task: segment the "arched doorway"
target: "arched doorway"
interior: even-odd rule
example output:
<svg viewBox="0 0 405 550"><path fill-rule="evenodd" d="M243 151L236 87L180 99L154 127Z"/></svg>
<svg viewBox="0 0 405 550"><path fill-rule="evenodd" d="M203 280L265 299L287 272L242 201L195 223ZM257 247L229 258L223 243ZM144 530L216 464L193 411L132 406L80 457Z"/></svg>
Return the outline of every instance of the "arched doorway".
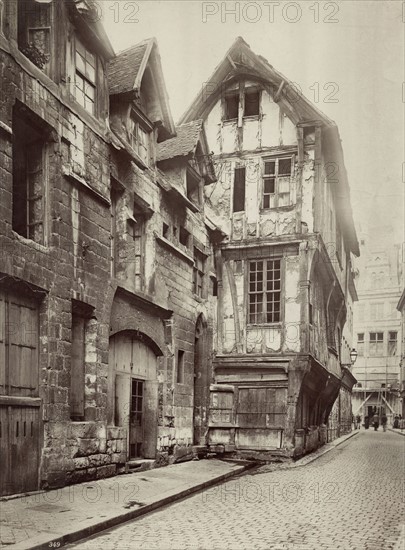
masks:
<svg viewBox="0 0 405 550"><path fill-rule="evenodd" d="M193 443L196 445L203 445L205 432L207 423L207 402L209 381L208 376L207 340L206 333L207 332L205 319L202 314L197 319L195 331L194 364L194 395L193 418Z"/></svg>
<svg viewBox="0 0 405 550"><path fill-rule="evenodd" d="M127 432L127 445L128 459L145 458L155 458L157 443L158 392L157 371L157 351L151 342L143 335L138 332L129 330L115 334L110 339L109 359L112 382L110 387L113 394L111 401L111 419L114 425L126 428Z"/></svg>

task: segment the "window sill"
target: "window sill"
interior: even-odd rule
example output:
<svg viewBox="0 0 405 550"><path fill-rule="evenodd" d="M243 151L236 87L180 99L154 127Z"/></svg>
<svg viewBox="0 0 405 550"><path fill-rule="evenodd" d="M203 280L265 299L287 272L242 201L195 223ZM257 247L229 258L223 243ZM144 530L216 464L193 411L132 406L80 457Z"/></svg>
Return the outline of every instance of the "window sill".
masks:
<svg viewBox="0 0 405 550"><path fill-rule="evenodd" d="M281 329L283 325L283 323L281 322L276 322L274 323L259 323L255 324L247 323L247 329L264 328L277 328Z"/></svg>
<svg viewBox="0 0 405 550"><path fill-rule="evenodd" d="M281 211L279 212L291 211L295 209L296 205L297 204L293 204L285 206L280 206L268 208L261 208L260 210L260 214L263 214L271 212L276 212Z"/></svg>
<svg viewBox="0 0 405 550"><path fill-rule="evenodd" d="M89 185L85 179L74 172L70 166L62 165L62 174L69 179L75 183L77 183L84 187L88 190L108 206L111 206L111 202L106 197Z"/></svg>
<svg viewBox="0 0 405 550"><path fill-rule="evenodd" d="M180 256L191 265L194 265L194 259L181 249L163 236L159 235L155 232L154 231L154 235L157 241L161 244L165 246L175 253Z"/></svg>
<svg viewBox="0 0 405 550"><path fill-rule="evenodd" d="M50 249L47 245L40 243L37 242L32 239L23 236L18 233L14 230L12 230L12 233L14 237L18 239L21 243L27 244L36 248L38 251L43 252L49 252Z"/></svg>

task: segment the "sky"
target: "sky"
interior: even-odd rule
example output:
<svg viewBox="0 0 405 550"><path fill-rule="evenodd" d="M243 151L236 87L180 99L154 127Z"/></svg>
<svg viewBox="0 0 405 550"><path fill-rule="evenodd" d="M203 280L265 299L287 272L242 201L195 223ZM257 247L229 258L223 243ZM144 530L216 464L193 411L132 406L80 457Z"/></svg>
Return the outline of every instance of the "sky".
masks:
<svg viewBox="0 0 405 550"><path fill-rule="evenodd" d="M337 123L340 132L351 191L353 215L359 236L372 243L376 237L383 242L404 242L404 109L405 105L404 64L405 10L401 1L336 0L332 2L302 1L247 2L154 1L98 0L98 8L108 35L116 52L152 36L157 38L174 121L178 121L236 38L242 36L254 52L263 56L279 71L299 86L306 97Z"/></svg>

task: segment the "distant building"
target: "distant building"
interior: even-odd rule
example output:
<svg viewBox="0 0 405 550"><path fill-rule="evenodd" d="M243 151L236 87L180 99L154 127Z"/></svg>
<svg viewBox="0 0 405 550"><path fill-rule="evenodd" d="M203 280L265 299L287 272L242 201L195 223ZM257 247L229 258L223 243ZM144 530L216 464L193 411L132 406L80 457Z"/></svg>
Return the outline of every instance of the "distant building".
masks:
<svg viewBox="0 0 405 550"><path fill-rule="evenodd" d="M405 288L402 293L401 297L398 303L397 308L401 315L401 329L402 335L400 347L400 375L399 379L400 399L401 404L400 409L400 413L402 417L403 423L405 418Z"/></svg>
<svg viewBox="0 0 405 550"><path fill-rule="evenodd" d="M397 307L403 287L402 252L400 245L387 246L375 240L369 240L365 237L360 240L361 246L361 257L356 261L358 301L354 309L354 334L358 357L352 372L358 381L353 390L353 413L371 417L377 410L378 414L386 413L389 419L401 412L399 393L402 332L401 317ZM383 232L389 235L389 229Z"/></svg>

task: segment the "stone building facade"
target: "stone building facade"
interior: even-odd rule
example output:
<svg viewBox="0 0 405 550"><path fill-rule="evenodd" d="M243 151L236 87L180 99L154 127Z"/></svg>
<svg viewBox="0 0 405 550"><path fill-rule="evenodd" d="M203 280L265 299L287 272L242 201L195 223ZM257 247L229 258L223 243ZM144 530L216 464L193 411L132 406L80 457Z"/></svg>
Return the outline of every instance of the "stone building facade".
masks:
<svg viewBox="0 0 405 550"><path fill-rule="evenodd" d="M302 99L294 106L285 97L279 76L240 39L233 47L220 80L230 84L229 121L216 118L228 95L217 94L198 100L176 128L173 124L156 40L146 40L116 55L87 1L19 2L7 0L0 15L0 69L2 92L0 103L0 394L1 450L0 491L2 495L33 491L188 459L202 447L214 450L256 449L296 455L318 446L326 437L323 425L344 382L339 344L346 317L346 302L351 281L350 252L358 253L337 127ZM271 279L272 309L260 309L243 279L248 272L258 287L261 272ZM316 168L329 162L343 174L337 193ZM257 191L258 166L266 158L265 179L278 186L277 205L270 191ZM245 102L252 81L259 92L259 116L254 94ZM254 200L263 193L268 203L260 209ZM239 125L233 119L236 88ZM244 314L249 299L249 316Z"/></svg>
<svg viewBox="0 0 405 550"><path fill-rule="evenodd" d="M187 152L176 142L156 41L147 41L116 57L103 30L93 16L90 5L59 0L50 3L6 1L0 29L1 82L0 123L1 216L0 227L0 336L1 494L18 493L113 475L129 468L163 464L190 456L192 446L205 438L209 352L212 340L215 278L212 265L211 242L217 238L218 228L204 216L203 186L215 180L201 124L187 133ZM171 146L159 167L159 149L165 140L171 140Z"/></svg>
<svg viewBox="0 0 405 550"><path fill-rule="evenodd" d="M366 233L360 239L362 253L356 264L358 275L357 285L359 300L355 305L354 330L358 358L352 371L358 382L353 389L353 412L362 416L372 416L376 410L379 415L385 413L391 423L396 414L402 414L400 399L400 376L402 331L401 316L397 308L404 285L403 262L403 252L399 244L388 247L377 238L369 239ZM390 227L381 228L381 234L389 234Z"/></svg>
<svg viewBox="0 0 405 550"><path fill-rule="evenodd" d="M214 384L211 388L209 433L208 440L210 447L252 456L296 456L314 449L326 440L326 423L341 389L343 393L343 416L351 418L350 391L355 380L344 364L342 337L348 314L348 303L356 299L350 257L359 253L350 204L349 190L337 126L302 96L297 95L292 84L262 57L255 54L242 38L238 38L181 119L182 124L203 118L210 150L214 152L218 181L206 186L206 202L215 213L217 222L227 235L217 248L216 257L218 284L218 319L213 366Z"/></svg>

